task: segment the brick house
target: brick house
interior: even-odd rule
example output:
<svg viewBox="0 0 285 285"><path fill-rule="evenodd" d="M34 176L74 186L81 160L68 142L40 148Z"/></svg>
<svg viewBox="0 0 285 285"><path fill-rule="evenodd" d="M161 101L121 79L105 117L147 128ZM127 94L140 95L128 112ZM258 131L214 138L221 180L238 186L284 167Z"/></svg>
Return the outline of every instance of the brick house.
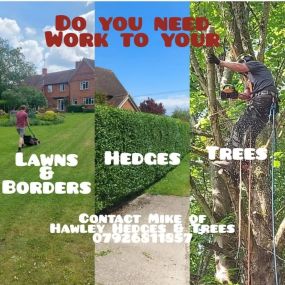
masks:
<svg viewBox="0 0 285 285"><path fill-rule="evenodd" d="M67 105L82 105L86 108L94 108L94 92L104 94L106 97L107 103L115 107L135 111L139 111L139 109L132 98L113 72L104 68L96 67L94 60L83 58L83 60L75 63L75 68L73 69L56 72L48 73L47 68L42 68L42 75L35 75L28 78L25 81L26 85L35 87L43 92L48 102L48 107L60 111L66 111Z"/></svg>

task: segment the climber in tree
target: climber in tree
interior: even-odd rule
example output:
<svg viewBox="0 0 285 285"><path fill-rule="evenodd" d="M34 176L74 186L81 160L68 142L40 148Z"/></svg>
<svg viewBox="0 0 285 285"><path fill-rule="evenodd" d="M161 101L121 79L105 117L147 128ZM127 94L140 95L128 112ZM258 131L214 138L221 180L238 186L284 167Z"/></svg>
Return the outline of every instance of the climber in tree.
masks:
<svg viewBox="0 0 285 285"><path fill-rule="evenodd" d="M247 100L249 103L243 115L239 119L235 125L228 143L228 147L233 148L255 147L256 138L265 126L269 119L271 107L273 102L278 103L278 91L275 85L274 80L270 71L263 63L254 60L253 56L249 55L244 55L240 56L238 62L229 62L221 60L211 53L208 57L208 62L219 66L228 68L233 71L240 73L248 79L252 86L252 91L250 91L249 86L246 87L246 91L242 94L238 95L240 99ZM248 132L249 137L246 136Z"/></svg>

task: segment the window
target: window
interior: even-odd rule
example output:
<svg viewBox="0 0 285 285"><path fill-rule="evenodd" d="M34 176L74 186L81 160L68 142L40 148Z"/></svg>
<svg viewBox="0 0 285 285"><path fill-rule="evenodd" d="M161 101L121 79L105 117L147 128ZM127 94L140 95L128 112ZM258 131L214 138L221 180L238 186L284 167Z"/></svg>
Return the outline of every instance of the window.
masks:
<svg viewBox="0 0 285 285"><path fill-rule="evenodd" d="M64 84L60 84L60 92L64 92L65 88L65 84L63 83Z"/></svg>
<svg viewBox="0 0 285 285"><path fill-rule="evenodd" d="M78 102L77 98L73 98L72 103L73 105L77 105L78 103Z"/></svg>
<svg viewBox="0 0 285 285"><path fill-rule="evenodd" d="M92 97L85 97L87 98L83 98L83 104L86 105L94 105L94 98Z"/></svg>
<svg viewBox="0 0 285 285"><path fill-rule="evenodd" d="M52 93L52 85L48 85L47 88L48 89L48 93Z"/></svg>
<svg viewBox="0 0 285 285"><path fill-rule="evenodd" d="M87 90L89 87L89 82L87 81L81 81L80 84L80 90Z"/></svg>

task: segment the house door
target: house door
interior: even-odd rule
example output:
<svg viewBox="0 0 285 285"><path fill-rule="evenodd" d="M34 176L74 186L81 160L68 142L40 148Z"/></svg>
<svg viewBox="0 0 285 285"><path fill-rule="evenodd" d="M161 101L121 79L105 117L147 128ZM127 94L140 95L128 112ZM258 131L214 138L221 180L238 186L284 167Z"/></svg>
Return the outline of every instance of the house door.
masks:
<svg viewBox="0 0 285 285"><path fill-rule="evenodd" d="M64 99L58 99L57 102L57 110L60 111L64 111L65 109L64 103Z"/></svg>

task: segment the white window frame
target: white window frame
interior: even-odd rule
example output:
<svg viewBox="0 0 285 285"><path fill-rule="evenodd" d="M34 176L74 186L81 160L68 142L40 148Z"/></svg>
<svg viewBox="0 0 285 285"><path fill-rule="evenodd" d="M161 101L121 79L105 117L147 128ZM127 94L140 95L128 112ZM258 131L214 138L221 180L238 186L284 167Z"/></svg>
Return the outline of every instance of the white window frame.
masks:
<svg viewBox="0 0 285 285"><path fill-rule="evenodd" d="M60 86L59 90L60 88L60 92L64 92L65 90L65 84L63 83L61 83Z"/></svg>
<svg viewBox="0 0 285 285"><path fill-rule="evenodd" d="M88 90L89 88L89 81L81 81L80 84L80 90Z"/></svg>
<svg viewBox="0 0 285 285"><path fill-rule="evenodd" d="M72 105L78 105L78 99L77 98L73 98L72 101Z"/></svg>
<svg viewBox="0 0 285 285"><path fill-rule="evenodd" d="M47 85L47 89L48 93L52 93L53 91L53 86L51 85Z"/></svg>
<svg viewBox="0 0 285 285"><path fill-rule="evenodd" d="M62 112L63 111L65 110L65 106L64 99L57 99L57 110Z"/></svg>
<svg viewBox="0 0 285 285"><path fill-rule="evenodd" d="M94 98L92 97L86 97L84 98L83 99L83 104L86 105L94 105Z"/></svg>

